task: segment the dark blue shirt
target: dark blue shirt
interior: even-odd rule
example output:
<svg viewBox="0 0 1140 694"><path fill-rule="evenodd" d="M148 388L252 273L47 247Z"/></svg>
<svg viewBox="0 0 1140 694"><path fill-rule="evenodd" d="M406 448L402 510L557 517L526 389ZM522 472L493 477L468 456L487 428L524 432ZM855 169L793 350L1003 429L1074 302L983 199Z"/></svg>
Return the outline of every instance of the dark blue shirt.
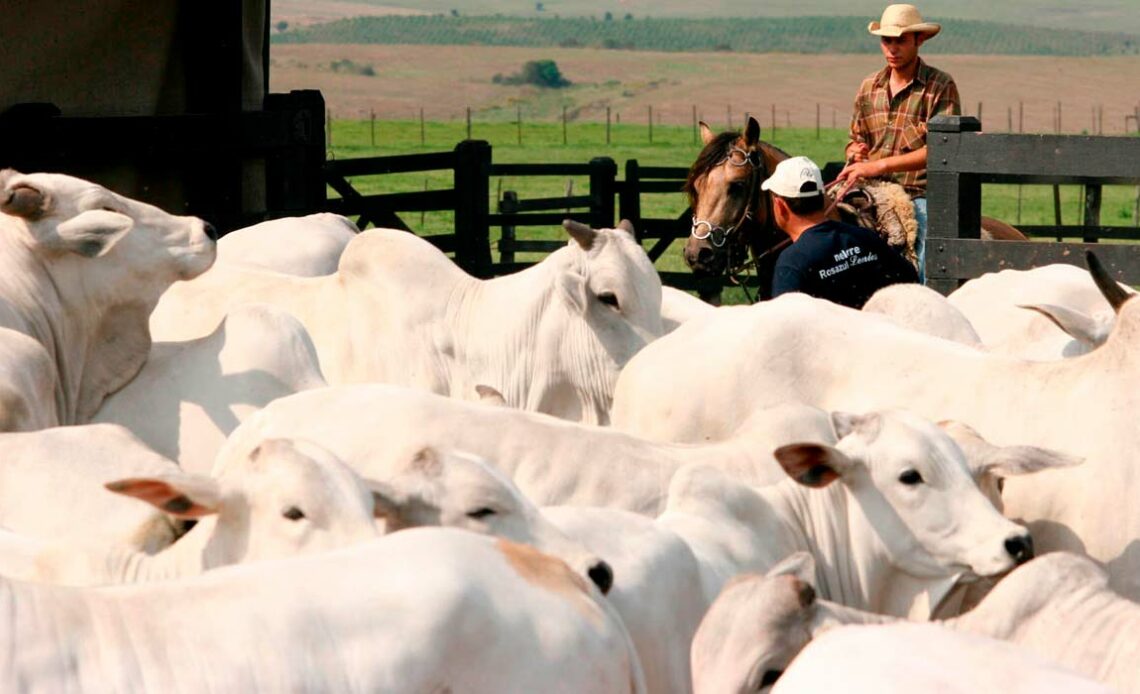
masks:
<svg viewBox="0 0 1140 694"><path fill-rule="evenodd" d="M800 292L858 309L880 288L897 283L918 282L915 268L873 231L840 222L829 220L808 229L790 246L781 253L776 264L772 284L772 297L789 292Z"/></svg>

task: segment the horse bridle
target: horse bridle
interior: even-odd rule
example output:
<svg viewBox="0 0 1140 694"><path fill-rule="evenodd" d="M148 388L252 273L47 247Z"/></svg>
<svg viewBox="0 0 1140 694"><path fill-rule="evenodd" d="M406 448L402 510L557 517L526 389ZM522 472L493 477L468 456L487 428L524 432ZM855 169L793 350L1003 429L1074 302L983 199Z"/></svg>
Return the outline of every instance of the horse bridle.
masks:
<svg viewBox="0 0 1140 694"><path fill-rule="evenodd" d="M752 208L756 193L756 173L766 174L763 156L759 149L749 152L734 145L727 151L725 156L716 166L727 164L737 167L750 166L751 170L748 183L749 197L745 204L742 216L732 225L725 227L698 218L694 215L692 219L690 235L698 240L708 239L715 248L721 248L728 242L728 237L746 222L752 219Z"/></svg>

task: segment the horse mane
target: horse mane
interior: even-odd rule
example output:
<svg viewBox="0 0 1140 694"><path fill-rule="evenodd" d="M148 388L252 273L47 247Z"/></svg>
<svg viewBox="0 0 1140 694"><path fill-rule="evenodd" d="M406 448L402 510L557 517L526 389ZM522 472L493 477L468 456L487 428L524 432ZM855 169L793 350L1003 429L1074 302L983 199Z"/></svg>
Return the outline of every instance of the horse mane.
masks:
<svg viewBox="0 0 1140 694"><path fill-rule="evenodd" d="M740 131L726 131L717 135L707 144L703 147L690 169L682 190L688 197L691 206L696 204L696 181L706 174L720 163L731 145L743 135Z"/></svg>

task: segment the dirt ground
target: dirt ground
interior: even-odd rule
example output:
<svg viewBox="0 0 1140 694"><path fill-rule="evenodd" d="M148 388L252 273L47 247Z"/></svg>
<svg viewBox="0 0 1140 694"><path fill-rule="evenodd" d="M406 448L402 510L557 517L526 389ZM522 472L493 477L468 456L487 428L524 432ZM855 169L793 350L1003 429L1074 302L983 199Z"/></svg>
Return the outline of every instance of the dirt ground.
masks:
<svg viewBox="0 0 1140 694"><path fill-rule="evenodd" d="M607 105L622 122L646 122L651 106L657 123L690 124L693 110L716 127L730 119L737 128L745 111L755 114L770 128L774 110L778 126L815 127L817 110L822 127L845 126L854 92L863 77L881 67L882 59L875 55L820 55L716 53L663 53L585 49L460 46L272 45L271 90L320 89L335 118L366 117L371 109L381 119L417 119L421 107L427 120L463 120L468 106L480 120L513 120L520 108L525 118L558 120L565 105L571 118L604 121ZM1126 115L1136 114L1140 98L1135 75L1140 74L1140 57L1082 58L1003 56L933 55L927 61L953 74L961 91L965 113L976 116L981 104L983 125L990 131L1018 130L1020 119L1026 132L1054 132L1059 102L1063 133L1124 133ZM527 60L553 59L574 86L560 91L492 84L494 74L516 74ZM375 76L333 73L328 64L343 59L374 67Z"/></svg>

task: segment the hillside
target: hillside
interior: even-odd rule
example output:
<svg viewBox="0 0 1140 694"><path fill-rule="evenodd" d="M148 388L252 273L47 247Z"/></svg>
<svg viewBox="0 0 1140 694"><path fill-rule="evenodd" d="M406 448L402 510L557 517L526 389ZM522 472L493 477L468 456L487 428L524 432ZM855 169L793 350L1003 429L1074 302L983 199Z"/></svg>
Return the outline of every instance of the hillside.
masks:
<svg viewBox="0 0 1140 694"><path fill-rule="evenodd" d="M546 15L602 17L607 11L618 17L630 13L637 17L778 17L801 16L857 16L863 23L878 16L887 2L883 0L707 0L697 3L687 0L275 0L272 5L273 22L286 21L294 25L354 16L389 14L415 14L450 13L453 9L463 15L505 15L531 17ZM991 0L925 0L917 3L926 17L934 21L971 20L1059 29L1120 32L1140 34L1140 13L1135 0L1022 0L1016 2L995 2Z"/></svg>
<svg viewBox="0 0 1140 694"><path fill-rule="evenodd" d="M425 15L356 17L289 29L272 37L275 43L477 45L492 46L575 47L682 52L709 51L811 53L878 53L877 43L869 39L864 18L846 17L705 18L701 19L638 17L630 14L596 17L526 17ZM968 20L945 20L943 34L923 48L925 54L955 54L1089 56L1133 55L1140 52L1140 37L1128 34L1039 28Z"/></svg>

